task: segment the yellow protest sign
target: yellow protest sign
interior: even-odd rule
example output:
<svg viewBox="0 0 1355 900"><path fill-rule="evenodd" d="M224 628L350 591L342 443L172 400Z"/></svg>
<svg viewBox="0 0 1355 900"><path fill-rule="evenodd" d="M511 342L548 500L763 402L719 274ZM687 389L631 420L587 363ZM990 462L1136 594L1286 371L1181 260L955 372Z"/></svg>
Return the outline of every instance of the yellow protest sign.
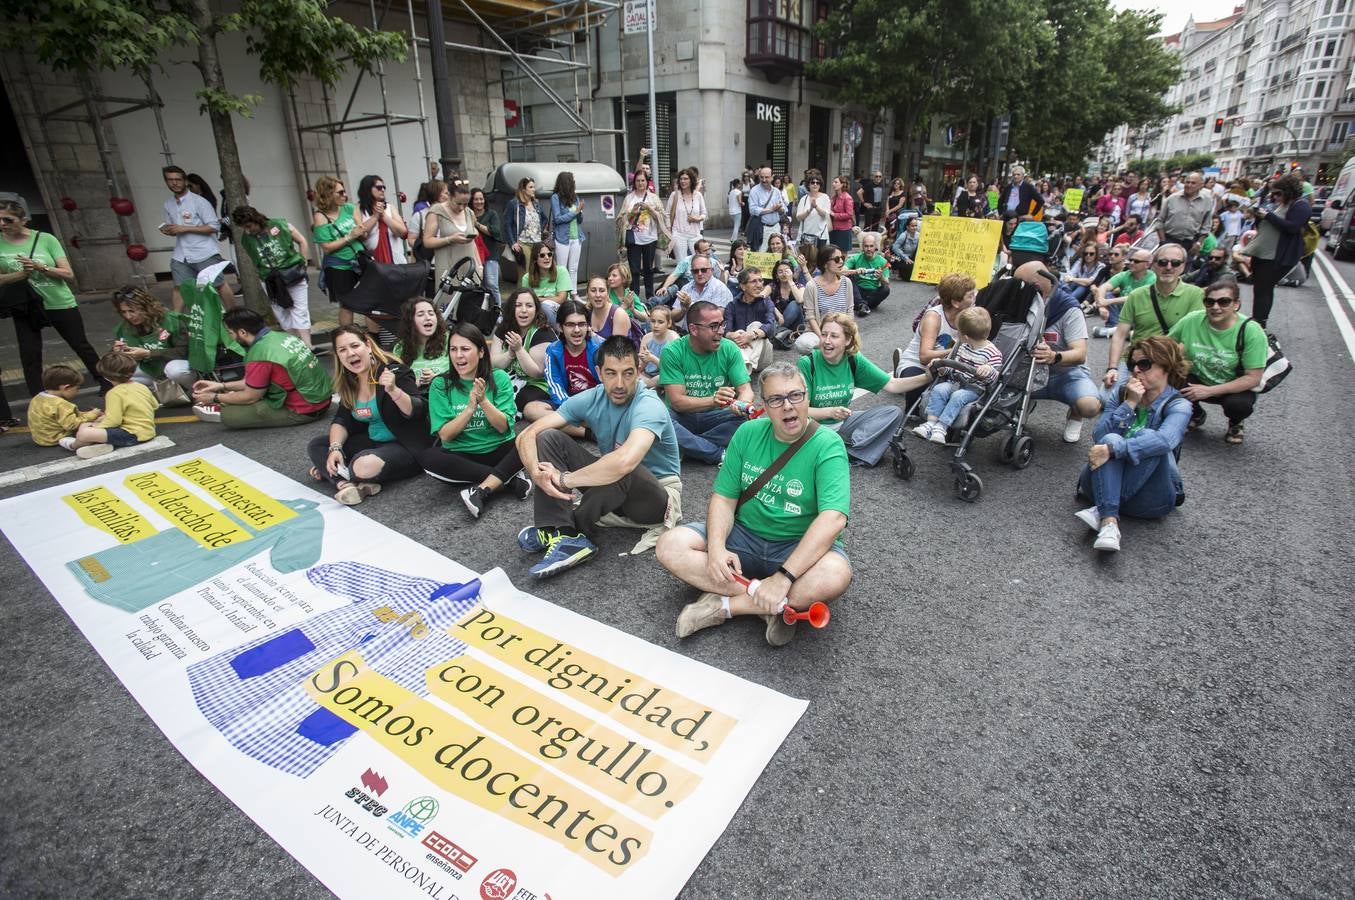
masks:
<svg viewBox="0 0 1355 900"><path fill-rule="evenodd" d="M774 253L760 252L746 252L744 260L746 268L757 268L767 280L770 280L775 264L780 261L781 257Z"/></svg>
<svg viewBox="0 0 1355 900"><path fill-rule="evenodd" d="M1078 188L1070 188L1064 193L1063 202L1065 210L1070 211L1080 211L1084 196L1084 189Z"/></svg>
<svg viewBox="0 0 1355 900"><path fill-rule="evenodd" d="M986 285L991 277L1002 226L998 220L957 217L930 217L925 219L921 230L912 276L913 281L936 284L946 273L959 272L971 275L979 287Z"/></svg>
<svg viewBox="0 0 1355 900"><path fill-rule="evenodd" d="M952 204L948 202L936 202L934 205L937 216L938 215L947 217L951 215Z"/></svg>

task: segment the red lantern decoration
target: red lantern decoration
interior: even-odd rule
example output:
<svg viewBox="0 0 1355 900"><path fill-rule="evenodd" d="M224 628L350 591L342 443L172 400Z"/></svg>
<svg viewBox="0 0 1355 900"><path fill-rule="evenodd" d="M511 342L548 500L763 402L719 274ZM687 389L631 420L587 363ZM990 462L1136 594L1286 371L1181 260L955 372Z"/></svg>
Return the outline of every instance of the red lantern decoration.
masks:
<svg viewBox="0 0 1355 900"><path fill-rule="evenodd" d="M122 217L128 217L133 215L135 209L133 203L130 199L122 197L112 197L110 200L110 205L115 214Z"/></svg>
<svg viewBox="0 0 1355 900"><path fill-rule="evenodd" d="M141 244L130 244L126 249L126 253L129 259L137 262L144 261L148 256L148 248Z"/></svg>
<svg viewBox="0 0 1355 900"><path fill-rule="evenodd" d="M308 201L313 203L315 199L315 191L312 189L308 189L306 192L306 197Z"/></svg>
<svg viewBox="0 0 1355 900"><path fill-rule="evenodd" d="M77 209L77 205L73 198L64 195L60 200L61 207L67 212L72 212Z"/></svg>
<svg viewBox="0 0 1355 900"><path fill-rule="evenodd" d="M398 198L400 203L403 204L407 202L407 194L403 191L398 192Z"/></svg>

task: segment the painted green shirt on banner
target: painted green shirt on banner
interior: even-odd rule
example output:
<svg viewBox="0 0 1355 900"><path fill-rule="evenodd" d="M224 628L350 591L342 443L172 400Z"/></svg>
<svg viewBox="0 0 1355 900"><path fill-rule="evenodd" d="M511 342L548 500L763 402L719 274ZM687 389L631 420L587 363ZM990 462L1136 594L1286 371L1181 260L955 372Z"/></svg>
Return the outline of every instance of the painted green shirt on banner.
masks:
<svg viewBox="0 0 1355 900"><path fill-rule="evenodd" d="M826 510L836 510L848 516L850 496L848 459L842 439L831 429L819 427L786 464L757 494L738 509L736 520L758 536L773 541L801 539L818 514ZM776 439L771 420L764 418L742 423L731 440L713 487L715 493L734 500L778 458L788 445Z"/></svg>
<svg viewBox="0 0 1355 900"><path fill-rule="evenodd" d="M514 440L516 435L512 426L517 413L513 386L510 376L503 370L493 370L493 386L487 385L486 393L494 407L507 417L509 428L501 433L488 423L483 408L476 407L464 429L453 440L441 442L446 450L475 454L488 453L503 444ZM459 387L452 384L447 374L434 379L429 391L429 417L432 433L436 434L441 427L461 414L469 403L471 382L463 379Z"/></svg>
<svg viewBox="0 0 1355 900"><path fill-rule="evenodd" d="M6 274L21 271L23 266L18 257L27 256L44 266L53 267L58 259L67 257L64 249L55 236L45 232L31 232L28 236L19 242L13 244L0 236L0 273ZM27 281L42 299L44 309L49 310L75 309L77 302L69 284L54 276L33 270Z"/></svg>
<svg viewBox="0 0 1355 900"><path fill-rule="evenodd" d="M115 329L115 337L130 347L145 349L154 352L173 348L184 340L182 333L183 325L181 313L166 310L158 324L143 335L125 321L119 321ZM138 368L155 378L162 378L167 358L152 357L138 360Z"/></svg>
<svg viewBox="0 0 1355 900"><path fill-rule="evenodd" d="M328 243L339 239L356 227L354 203L347 203L342 205L331 220L312 227L312 234L317 243ZM332 251L325 252L324 255L350 263L356 260L358 242L351 241Z"/></svg>
<svg viewBox="0 0 1355 900"><path fill-rule="evenodd" d="M284 218L269 219L266 226L257 236L244 232L241 237L241 242L252 259L261 277L266 277L269 272L305 263L292 238L290 225Z"/></svg>
<svg viewBox="0 0 1355 900"><path fill-rule="evenodd" d="M737 345L729 339L722 339L714 353L700 354L691 349L690 336L685 336L665 346L660 358L660 384L679 384L685 386L687 397L700 398L713 396L720 387L727 385L735 387L748 383L750 379L742 354Z"/></svg>
<svg viewBox="0 0 1355 900"><path fill-rule="evenodd" d="M889 375L860 353L855 356L855 366L852 365L852 358L845 354L836 365L830 364L823 356L821 350L817 349L809 356L800 358L797 364L804 378L809 395L809 405L814 408L849 406L856 386L877 394L889 382Z"/></svg>
<svg viewBox="0 0 1355 900"><path fill-rule="evenodd" d="M1264 369L1269 351L1268 343L1263 327L1239 315L1230 329L1219 331L1211 326L1204 311L1200 310L1186 315L1172 327L1169 336L1183 344L1186 359L1191 363L1191 373L1206 385L1224 384L1238 377L1237 341L1239 328L1246 326L1241 364L1243 370Z"/></svg>

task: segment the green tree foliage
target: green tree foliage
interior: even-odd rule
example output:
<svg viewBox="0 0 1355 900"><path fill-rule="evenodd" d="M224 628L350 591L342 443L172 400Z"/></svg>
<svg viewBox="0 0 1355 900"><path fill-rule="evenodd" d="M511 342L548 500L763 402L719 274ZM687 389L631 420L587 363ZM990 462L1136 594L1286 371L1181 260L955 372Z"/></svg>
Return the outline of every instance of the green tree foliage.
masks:
<svg viewBox="0 0 1355 900"><path fill-rule="evenodd" d="M224 80L216 44L220 35L242 33L249 53L259 61L261 79L286 90L308 75L332 87L350 67L369 72L383 57L404 60L406 49L402 35L358 27L328 14L323 0L243 0L238 10L225 16L214 13L207 0L7 0L7 20L13 26L0 33L0 46L17 51L34 50L40 61L57 71L85 74L126 69L142 75L163 66L165 54L176 48L193 50L204 87L196 93L213 129L226 196L237 201L247 196L231 117L249 115L261 98L257 95L231 93ZM266 315L268 307L248 254L236 253L247 304Z"/></svg>

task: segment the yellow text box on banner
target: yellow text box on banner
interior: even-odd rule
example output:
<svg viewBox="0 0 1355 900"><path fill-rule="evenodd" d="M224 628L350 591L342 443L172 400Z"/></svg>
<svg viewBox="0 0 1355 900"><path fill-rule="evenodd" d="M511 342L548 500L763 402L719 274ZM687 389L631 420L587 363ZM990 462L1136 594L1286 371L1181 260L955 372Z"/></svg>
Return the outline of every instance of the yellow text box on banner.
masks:
<svg viewBox="0 0 1355 900"><path fill-rule="evenodd" d="M72 507L85 523L114 537L121 543L128 544L156 534L157 530L152 524L105 487L96 487L63 497L63 501Z"/></svg>
<svg viewBox="0 0 1355 900"><path fill-rule="evenodd" d="M780 261L781 257L775 253L759 252L746 252L744 259L745 268L755 268L759 270L769 283L776 263Z"/></svg>
<svg viewBox="0 0 1355 900"><path fill-rule="evenodd" d="M1078 188L1067 189L1063 196L1063 205L1066 211L1077 211L1081 208L1084 196L1085 190Z"/></svg>
<svg viewBox="0 0 1355 900"><path fill-rule="evenodd" d="M249 540L252 536L223 512L209 505L164 473L153 471L127 477L124 481L142 500L203 547L216 549Z"/></svg>
<svg viewBox="0 0 1355 900"><path fill-rule="evenodd" d="M324 665L305 682L306 691L320 706L362 731L444 791L550 839L614 877L648 853L652 832L559 778L547 768L533 763L503 744L368 668L360 652L353 650Z"/></svg>
<svg viewBox="0 0 1355 900"><path fill-rule="evenodd" d="M737 720L579 649L567 645L510 618L475 605L448 633L536 680L599 711L658 744L702 760L710 759L737 724Z"/></svg>
<svg viewBox="0 0 1355 900"><path fill-rule="evenodd" d="M986 285L991 278L1001 231L1001 221L960 217L928 217L923 221L912 276L913 281L936 284L946 274L957 272L971 275L979 287Z"/></svg>
<svg viewBox="0 0 1355 900"><path fill-rule="evenodd" d="M559 771L654 820L691 794L701 778L611 729L529 687L511 679L463 654L426 671L428 691L472 718L476 723L530 755L536 755Z"/></svg>
<svg viewBox="0 0 1355 900"><path fill-rule="evenodd" d="M952 204L948 202L936 202L934 205L936 212L939 216L947 217L951 215L952 208Z"/></svg>
<svg viewBox="0 0 1355 900"><path fill-rule="evenodd" d="M236 515L257 530L263 530L296 517L296 512L265 494L250 484L199 458L195 458L170 467L170 471L201 488L219 500Z"/></svg>

